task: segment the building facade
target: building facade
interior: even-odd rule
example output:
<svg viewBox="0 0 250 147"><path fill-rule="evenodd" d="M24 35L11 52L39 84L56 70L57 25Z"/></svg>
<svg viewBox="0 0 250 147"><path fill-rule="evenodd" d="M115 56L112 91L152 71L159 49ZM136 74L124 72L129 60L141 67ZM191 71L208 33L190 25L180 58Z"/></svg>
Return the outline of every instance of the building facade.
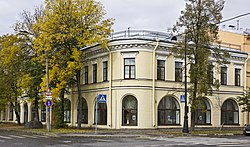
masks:
<svg viewBox="0 0 250 147"><path fill-rule="evenodd" d="M97 124L99 128L122 129L138 128L143 129L166 128L182 128L184 117L184 103L181 95L184 95L184 74L183 69L185 60L173 57L168 49L175 45L175 42L171 40L172 36L164 33L148 31L126 31L116 33L111 37L109 45L104 49L98 45L89 47L83 49L84 55L84 66L81 73L82 77L81 81L83 101L83 114L82 127L93 127ZM219 90L214 90L212 96L207 96L202 99L202 108L197 108L197 114L196 125L200 127L236 127L246 125L246 113L241 112L241 107L236 100L237 96L242 96L246 87L246 62L248 54L232 47L221 47L231 53L230 64L224 65L217 65L211 57L211 61L214 67L211 71L211 75L220 81L221 85ZM77 89L72 89L71 93L66 96L65 109L65 121L71 126L75 126L77 121L77 111L78 100ZM25 122L32 119L32 105L23 101L20 106L21 122ZM106 95L106 103L96 103L96 99L99 94ZM9 107L1 114L1 118L9 118ZM44 118L44 109L41 109L40 115Z"/></svg>

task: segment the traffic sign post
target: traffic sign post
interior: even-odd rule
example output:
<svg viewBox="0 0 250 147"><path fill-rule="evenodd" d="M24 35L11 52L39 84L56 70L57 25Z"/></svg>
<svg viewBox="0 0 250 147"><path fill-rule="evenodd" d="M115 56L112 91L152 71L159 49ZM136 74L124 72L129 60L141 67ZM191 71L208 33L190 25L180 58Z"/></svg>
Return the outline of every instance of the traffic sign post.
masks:
<svg viewBox="0 0 250 147"><path fill-rule="evenodd" d="M52 105L52 100L51 102L52 98L52 93L50 89L51 88L47 88L46 95L46 106L47 110L46 114L47 128L50 133L51 128L50 119L50 108Z"/></svg>
<svg viewBox="0 0 250 147"><path fill-rule="evenodd" d="M95 99L95 103L96 107L95 105L96 108L95 117L96 115L95 120L96 121L95 124L96 122L95 134L97 134L97 124L98 120L97 122L98 118L98 113L97 115L98 111L98 103L106 103L106 94L97 94L96 98Z"/></svg>
<svg viewBox="0 0 250 147"><path fill-rule="evenodd" d="M50 107L51 105L52 107L52 101L50 100L46 100L46 106Z"/></svg>
<svg viewBox="0 0 250 147"><path fill-rule="evenodd" d="M98 102L101 103L106 103L106 95L104 94L99 94L98 97Z"/></svg>
<svg viewBox="0 0 250 147"><path fill-rule="evenodd" d="M181 95L180 98L180 102L183 103L187 100L186 99L185 95Z"/></svg>

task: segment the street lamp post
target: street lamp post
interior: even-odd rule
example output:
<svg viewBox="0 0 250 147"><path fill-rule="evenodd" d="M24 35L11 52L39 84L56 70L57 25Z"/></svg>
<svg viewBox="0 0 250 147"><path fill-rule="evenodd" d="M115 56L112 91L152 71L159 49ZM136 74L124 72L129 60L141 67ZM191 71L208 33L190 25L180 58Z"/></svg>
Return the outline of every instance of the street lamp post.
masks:
<svg viewBox="0 0 250 147"><path fill-rule="evenodd" d="M187 98L187 46L186 35L185 33L184 44L184 51L185 49L184 54L184 61L185 59L184 63L185 65L184 69L185 71L184 70L185 74L185 82L184 80L185 84L185 108L184 112L185 110L184 119L183 129L182 132L185 133L189 133L188 122L188 113Z"/></svg>

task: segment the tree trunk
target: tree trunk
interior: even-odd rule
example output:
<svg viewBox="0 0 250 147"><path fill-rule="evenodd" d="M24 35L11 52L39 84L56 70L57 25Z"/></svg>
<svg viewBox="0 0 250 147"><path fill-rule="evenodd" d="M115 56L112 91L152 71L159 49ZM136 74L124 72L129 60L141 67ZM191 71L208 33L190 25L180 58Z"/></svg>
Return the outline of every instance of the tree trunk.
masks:
<svg viewBox="0 0 250 147"><path fill-rule="evenodd" d="M18 104L19 103L15 102L15 106L11 101L11 105L13 106L15 113L18 125L21 125L19 112L18 111L19 107L18 109Z"/></svg>
<svg viewBox="0 0 250 147"><path fill-rule="evenodd" d="M196 118L195 114L196 114L194 110L192 108L191 113L191 120L190 131L194 131L195 129L195 118Z"/></svg>
<svg viewBox="0 0 250 147"><path fill-rule="evenodd" d="M83 104L81 103L83 103L81 93L80 77L80 70L77 70L76 73L77 84L78 98L78 106L77 121L77 129L81 129L82 115L83 112L82 111Z"/></svg>
<svg viewBox="0 0 250 147"><path fill-rule="evenodd" d="M60 100L56 109L56 118L55 127L58 128L63 128L65 127L64 118L64 95L65 89L62 89L60 93Z"/></svg>
<svg viewBox="0 0 250 147"><path fill-rule="evenodd" d="M36 86L35 91L35 114L34 121L39 121L39 115L38 106L39 108L38 103L38 90Z"/></svg>

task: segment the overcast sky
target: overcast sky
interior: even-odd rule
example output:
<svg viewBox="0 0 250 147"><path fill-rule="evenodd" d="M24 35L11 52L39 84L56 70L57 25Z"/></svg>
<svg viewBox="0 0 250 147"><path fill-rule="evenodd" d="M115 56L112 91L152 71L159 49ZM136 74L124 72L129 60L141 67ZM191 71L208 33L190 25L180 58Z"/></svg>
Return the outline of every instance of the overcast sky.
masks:
<svg viewBox="0 0 250 147"><path fill-rule="evenodd" d="M107 13L106 18L115 18L115 23L113 27L114 31L118 31L125 30L129 27L132 29L143 29L148 30L161 31L165 32L168 28L173 26L180 15L180 11L184 9L185 1L183 0L96 0L101 2L104 6ZM20 13L24 10L33 11L34 7L39 5L43 3L43 0L0 0L0 35L13 32L11 27L19 18ZM225 6L223 12L223 19L227 19L242 14L250 12L250 0L226 0ZM246 28L250 29L250 15L225 23L226 26L231 25L237 25L236 20L239 20L240 28L246 29Z"/></svg>

